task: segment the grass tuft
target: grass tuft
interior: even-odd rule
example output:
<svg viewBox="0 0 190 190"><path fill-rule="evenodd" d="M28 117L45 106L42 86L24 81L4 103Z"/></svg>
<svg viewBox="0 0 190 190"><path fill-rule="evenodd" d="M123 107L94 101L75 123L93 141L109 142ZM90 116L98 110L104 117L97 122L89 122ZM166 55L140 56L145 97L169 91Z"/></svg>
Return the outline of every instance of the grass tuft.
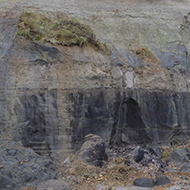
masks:
<svg viewBox="0 0 190 190"><path fill-rule="evenodd" d="M87 25L83 24L81 21L76 18L72 17L68 17L68 16L62 13L57 14L49 13L41 13L25 12L23 11L20 16L20 19L18 25L18 30L17 35L22 36L26 37L25 38L43 43L47 42L60 45L69 46L76 45L81 47L85 45L89 44L95 48L96 50L101 51L110 56L111 52L107 46L103 43L97 40L95 34L94 34L92 29Z"/></svg>
<svg viewBox="0 0 190 190"><path fill-rule="evenodd" d="M145 47L139 47L135 49L135 52L136 54L141 60L151 62L158 62L160 61L149 48Z"/></svg>

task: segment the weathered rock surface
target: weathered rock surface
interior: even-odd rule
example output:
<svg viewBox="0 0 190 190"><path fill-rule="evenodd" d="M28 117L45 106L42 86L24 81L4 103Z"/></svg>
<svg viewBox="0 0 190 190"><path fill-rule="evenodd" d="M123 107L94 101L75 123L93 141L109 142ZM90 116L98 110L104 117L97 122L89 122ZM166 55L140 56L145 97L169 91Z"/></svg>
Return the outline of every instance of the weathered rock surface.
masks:
<svg viewBox="0 0 190 190"><path fill-rule="evenodd" d="M102 167L103 163L103 160L108 160L108 157L105 151L105 143L104 143L102 138L101 137L97 135L90 134L86 136L85 137L85 141L80 149L78 156L78 158L96 166Z"/></svg>
<svg viewBox="0 0 190 190"><path fill-rule="evenodd" d="M9 0L0 3L0 86L0 135L10 137L16 141L22 142L25 147L31 148L37 153L43 155L50 155L58 150L67 151L79 150L84 142L84 137L91 133L98 135L105 141L105 145L114 145L125 146L130 144L150 147L152 143L164 145L175 145L187 140L190 134L190 115L189 111L190 103L189 88L190 84L189 61L190 40L189 21L189 1L151 1L147 0L135 1L128 0L118 1L111 0L107 1L72 0L54 1L35 0L31 1ZM91 47L65 47L29 41L21 37L16 36L19 14L23 8L28 11L59 11L76 16L92 27L97 37L108 45L113 52L110 57L98 52ZM38 183L33 175L27 174L23 178L9 175L1 168L2 173L0 179L3 187L12 188L16 184L23 185L27 180L28 185ZM46 171L39 171L40 180L54 178L54 172L49 167ZM33 160L30 167L26 163L19 165L19 172L32 170ZM43 162L33 152L37 160L36 173ZM152 157L146 154L142 163L149 165L148 161ZM16 153L12 149L6 153L10 157ZM150 49L144 55L142 51L144 47ZM11 164L17 163L15 156ZM8 167L8 160L4 162ZM13 143L13 147L18 145ZM19 177L23 173L18 173Z"/></svg>
<svg viewBox="0 0 190 190"><path fill-rule="evenodd" d="M45 157L37 155L32 149L22 147L21 144L16 143L12 141L8 141L5 139L0 139L0 164L1 162L0 169L0 189L19 189L23 186L27 186L29 187L33 185L35 185L43 181L45 181L49 179L56 179L58 175L58 172L56 167L50 158Z"/></svg>

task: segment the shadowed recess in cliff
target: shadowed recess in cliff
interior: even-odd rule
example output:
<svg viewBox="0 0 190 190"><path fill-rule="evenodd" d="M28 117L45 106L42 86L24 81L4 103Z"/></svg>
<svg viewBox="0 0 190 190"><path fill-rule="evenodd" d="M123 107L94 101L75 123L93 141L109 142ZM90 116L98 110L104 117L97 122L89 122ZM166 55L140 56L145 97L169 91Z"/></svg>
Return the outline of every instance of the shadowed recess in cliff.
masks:
<svg viewBox="0 0 190 190"><path fill-rule="evenodd" d="M180 139L185 138L184 134L189 134L189 119L190 115L188 109L189 103L189 93L176 93L169 91L161 92L142 90L128 90L122 91L115 89L116 90L109 89L105 90L99 89L90 89L88 90L80 90L77 92L69 92L66 98L67 100L67 109L69 120L70 118L69 130L67 134L71 140L70 142L73 149L79 149L83 142L86 134L95 134L99 135L104 139L106 146L116 144L119 146L125 146L131 144L137 144L143 146L145 146L153 142L156 143L167 144L174 144L180 133ZM175 126L179 125L181 126L178 133L175 132Z"/></svg>
<svg viewBox="0 0 190 190"><path fill-rule="evenodd" d="M58 124L57 101L57 94L54 90L50 92L41 92L34 94L27 94L19 98L16 102L14 109L15 114L17 117L17 123L18 123L15 127L16 132L14 134L14 139L22 142L24 147L29 147L33 149L36 153L41 154L47 154L51 153L52 149L56 148L57 143L58 129Z"/></svg>
<svg viewBox="0 0 190 190"><path fill-rule="evenodd" d="M78 149L82 145L84 137L88 134L96 134L101 136L107 143L107 145L112 144L127 144L134 143L144 145L151 143L151 141L146 132L146 127L141 117L141 110L138 104L135 100L131 98L127 98L123 100L123 96L121 92L114 91L115 97L114 99L110 99L110 94L100 90L92 89L94 90L85 91L81 92L71 93L68 96L71 102L67 109L71 119L70 126L72 130L67 135L71 135L71 141L73 149Z"/></svg>
<svg viewBox="0 0 190 190"><path fill-rule="evenodd" d="M113 126L110 142L110 144L119 144L117 145L124 144L129 144L134 143L138 144L142 146L151 143L151 141L146 132L146 127L141 117L141 110L138 104L134 99L130 98L126 98L122 101L121 101L120 105L118 108L118 110L115 122Z"/></svg>

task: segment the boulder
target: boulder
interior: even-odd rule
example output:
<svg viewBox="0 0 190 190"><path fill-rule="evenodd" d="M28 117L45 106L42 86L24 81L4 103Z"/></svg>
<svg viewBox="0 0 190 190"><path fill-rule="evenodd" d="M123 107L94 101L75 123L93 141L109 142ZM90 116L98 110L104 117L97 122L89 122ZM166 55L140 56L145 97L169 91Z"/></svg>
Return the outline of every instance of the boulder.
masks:
<svg viewBox="0 0 190 190"><path fill-rule="evenodd" d="M157 176L155 179L155 184L158 186L165 185L169 183L170 183L170 181L168 177L166 176Z"/></svg>
<svg viewBox="0 0 190 190"><path fill-rule="evenodd" d="M108 158L108 157L105 151L105 144L103 140L100 136L92 134L89 134L85 136L85 141L82 146L80 150L78 155L78 159L82 160L89 163L90 164L97 166L102 167L103 163L103 160L107 160Z"/></svg>
<svg viewBox="0 0 190 190"><path fill-rule="evenodd" d="M139 146L135 148L134 153L134 159L136 163L137 161L137 163L141 161L143 159L144 155L144 150Z"/></svg>
<svg viewBox="0 0 190 190"><path fill-rule="evenodd" d="M35 187L34 190L70 190L70 188L68 184L66 184L68 183L62 180L56 180L50 179L52 180L47 180L49 181L42 182Z"/></svg>
<svg viewBox="0 0 190 190"><path fill-rule="evenodd" d="M171 153L170 158L170 162L171 164L175 164L179 165L183 163L183 162L187 162L188 161L188 157L186 156L187 150L186 148L182 148L175 150Z"/></svg>
<svg viewBox="0 0 190 190"><path fill-rule="evenodd" d="M154 187L154 180L150 178L139 178L135 180L134 183L135 186L144 187Z"/></svg>

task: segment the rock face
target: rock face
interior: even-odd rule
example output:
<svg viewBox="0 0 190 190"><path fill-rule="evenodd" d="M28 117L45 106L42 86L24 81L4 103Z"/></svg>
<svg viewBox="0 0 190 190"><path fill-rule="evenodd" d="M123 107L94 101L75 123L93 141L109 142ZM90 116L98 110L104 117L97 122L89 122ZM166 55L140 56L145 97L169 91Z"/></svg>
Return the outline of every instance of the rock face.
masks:
<svg viewBox="0 0 190 190"><path fill-rule="evenodd" d="M86 0L78 2L65 0L63 4L59 1L44 3L36 0L31 2L25 1L11 2L8 9L6 3L2 3L0 17L0 46L2 50L0 54L0 88L0 134L9 136L16 141L21 141L24 146L31 148L40 155L49 154L59 149L66 150L79 150L84 141L84 137L89 134L96 134L103 138L106 146L110 144L126 145L133 144L144 146L154 143L165 144L177 144L183 139L189 138L190 130L190 114L188 110L190 106L189 83L190 79L189 70L189 19L188 8L189 2L152 2L146 1L120 2L110 1L109 5L104 1L94 1L90 3ZM31 6L47 11L58 11L70 13L78 17L93 28L97 38L107 43L113 53L110 57L88 46L80 47L76 46L66 47L46 43L42 44L16 36L19 14L24 6L34 11ZM116 7L120 11L113 11Z"/></svg>

